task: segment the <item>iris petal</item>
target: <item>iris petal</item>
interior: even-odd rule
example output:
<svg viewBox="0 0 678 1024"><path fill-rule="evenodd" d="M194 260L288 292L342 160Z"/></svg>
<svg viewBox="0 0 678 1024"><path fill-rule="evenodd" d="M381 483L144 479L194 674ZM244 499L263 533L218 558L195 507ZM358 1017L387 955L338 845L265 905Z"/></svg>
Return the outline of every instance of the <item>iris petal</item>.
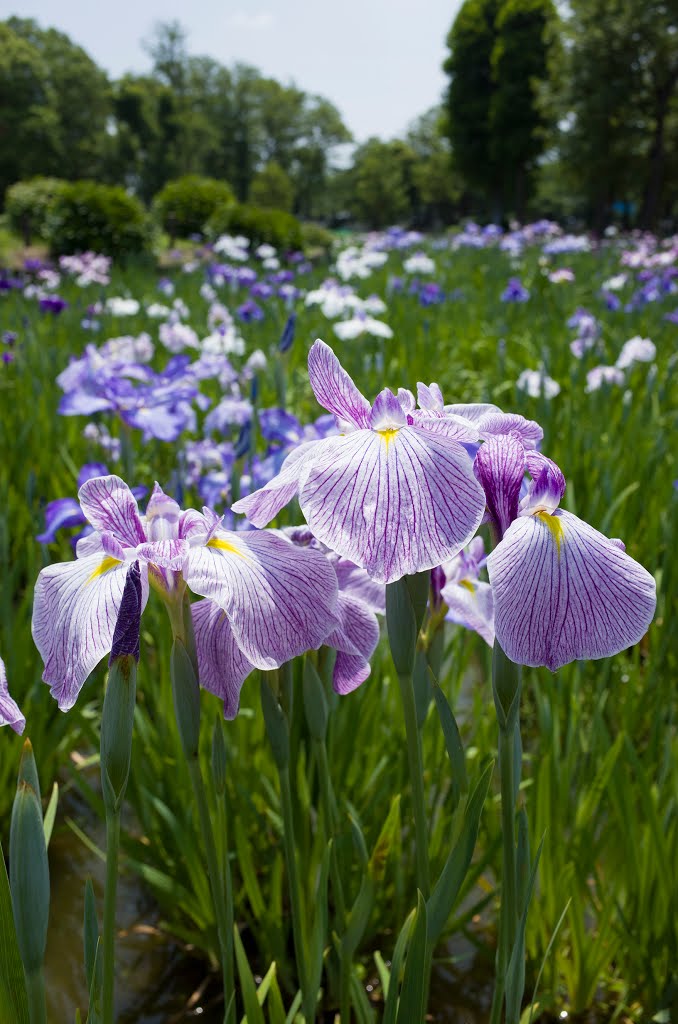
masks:
<svg viewBox="0 0 678 1024"><path fill-rule="evenodd" d="M250 522L259 528L266 526L297 493L299 488L299 478L306 459L312 456L316 446L322 442L317 440L302 444L292 451L283 462L279 473L261 488L232 504L232 511L246 515Z"/></svg>
<svg viewBox="0 0 678 1024"><path fill-rule="evenodd" d="M299 501L312 533L335 552L366 569L374 580L386 583L440 564L468 542L481 522L485 497L473 474L470 458L456 440L413 427L406 427L383 435L370 431L359 431L343 437L326 439L311 462L304 466Z"/></svg>
<svg viewBox="0 0 678 1024"><path fill-rule="evenodd" d="M360 428L366 428L369 424L370 404L358 389L349 375L343 368L330 347L319 339L313 345L309 353L308 366L310 383L319 404L334 414L342 422Z"/></svg>
<svg viewBox="0 0 678 1024"><path fill-rule="evenodd" d="M194 602L191 607L198 660L200 683L203 687L224 701L224 718L234 719L239 711L240 693L243 681L255 669L235 641L230 623L226 614L220 607L210 600Z"/></svg>
<svg viewBox="0 0 678 1024"><path fill-rule="evenodd" d="M10 696L8 688L5 666L0 657L0 726L8 725L18 734L22 734L25 727L25 718L14 699Z"/></svg>
<svg viewBox="0 0 678 1024"><path fill-rule="evenodd" d="M122 545L135 547L147 539L139 514L136 499L125 482L116 475L105 477L94 478L85 482L80 489L78 495L81 507L86 518L97 531L111 533Z"/></svg>
<svg viewBox="0 0 678 1024"><path fill-rule="evenodd" d="M494 595L496 637L510 660L530 666L544 665L553 671L574 659L593 659L611 656L638 642L646 632L654 614L656 599L654 578L615 543L570 513L560 510L551 516L545 513L516 520L505 533L504 538L488 558L488 571Z"/></svg>

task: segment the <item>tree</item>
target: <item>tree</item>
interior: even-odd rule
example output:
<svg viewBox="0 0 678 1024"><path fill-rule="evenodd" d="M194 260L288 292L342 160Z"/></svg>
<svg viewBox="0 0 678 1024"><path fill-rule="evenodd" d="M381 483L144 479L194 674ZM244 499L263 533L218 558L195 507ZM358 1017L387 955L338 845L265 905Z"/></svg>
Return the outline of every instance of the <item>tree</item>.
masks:
<svg viewBox="0 0 678 1024"><path fill-rule="evenodd" d="M107 125L111 110L110 86L106 75L81 47L72 42L68 36L52 28L42 30L34 20L12 17L7 23L13 32L32 46L41 57L48 82L50 118L57 118L57 151L50 166L42 166L42 170L69 179L100 176L104 169L108 148Z"/></svg>
<svg viewBox="0 0 678 1024"><path fill-rule="evenodd" d="M291 212L294 199L294 188L289 177L280 165L272 160L254 176L250 190L249 199L254 205L273 208Z"/></svg>
<svg viewBox="0 0 678 1024"><path fill-rule="evenodd" d="M376 138L371 138L356 150L350 176L350 186L349 200L352 211L359 220L370 228L382 228L396 223L410 220L415 204L415 189L413 179L413 170L416 160L414 152L405 142L398 140L384 142Z"/></svg>
<svg viewBox="0 0 678 1024"><path fill-rule="evenodd" d="M534 167L543 147L544 113L537 100L539 83L547 74L551 35L549 29L556 17L552 0L465 0L446 40L451 53L444 66L450 78L446 101L447 124L455 162L472 198L486 204L497 220L506 209L522 215Z"/></svg>
<svg viewBox="0 0 678 1024"><path fill-rule="evenodd" d="M15 32L5 23L0 23L0 201L8 186L22 178L38 174L52 165L58 151L58 120L48 69L40 52L30 43Z"/></svg>
<svg viewBox="0 0 678 1024"><path fill-rule="evenodd" d="M405 139L417 158L413 168L413 181L417 195L417 209L415 220L420 227L430 228L452 223L457 214L459 201L463 189L459 174L454 163L450 142L446 136L444 112L440 107L433 107L410 124Z"/></svg>

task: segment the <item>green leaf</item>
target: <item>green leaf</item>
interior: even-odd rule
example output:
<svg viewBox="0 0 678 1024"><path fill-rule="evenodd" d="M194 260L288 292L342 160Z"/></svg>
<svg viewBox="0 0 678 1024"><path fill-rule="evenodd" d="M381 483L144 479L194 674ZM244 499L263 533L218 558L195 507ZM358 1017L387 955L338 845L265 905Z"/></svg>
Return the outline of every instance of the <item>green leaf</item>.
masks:
<svg viewBox="0 0 678 1024"><path fill-rule="evenodd" d="M240 936L237 925L234 925L234 944L240 987L246 1015L242 1024L265 1024L264 1016L257 995L257 989Z"/></svg>
<svg viewBox="0 0 678 1024"><path fill-rule="evenodd" d="M300 991L298 991L295 997L285 1020L285 1024L293 1024L301 1006L302 1000L302 995Z"/></svg>
<svg viewBox="0 0 678 1024"><path fill-rule="evenodd" d="M414 923L417 909L413 909L405 920L398 937L392 959L388 986L388 990L385 994L385 1003L382 1024L396 1024L396 1018L398 1005L400 978L407 946Z"/></svg>
<svg viewBox="0 0 678 1024"><path fill-rule="evenodd" d="M58 783L54 782L48 805L44 815L43 826L46 847L49 846L55 819L58 801L59 790Z"/></svg>
<svg viewBox="0 0 678 1024"><path fill-rule="evenodd" d="M269 1024L285 1024L285 1010L276 975L274 975L271 981L267 999L267 1007Z"/></svg>
<svg viewBox="0 0 678 1024"><path fill-rule="evenodd" d="M467 803L460 835L449 855L428 902L428 931L429 941L434 945L440 936L460 891L470 865L476 843L481 812L486 798L495 762L489 762Z"/></svg>
<svg viewBox="0 0 678 1024"><path fill-rule="evenodd" d="M89 1003L87 1020L87 1024L101 1024L102 1018L102 1013L101 998L103 978L103 956L101 942L98 938L94 959L94 966L92 974L92 980L89 991Z"/></svg>
<svg viewBox="0 0 678 1024"><path fill-rule="evenodd" d="M315 910L309 947L308 980L309 997L315 1001L320 987L324 962L324 953L328 928L328 886L329 868L332 850L332 841L327 846L324 854L315 899Z"/></svg>
<svg viewBox="0 0 678 1024"><path fill-rule="evenodd" d="M97 947L99 939L99 926L97 914L95 897L91 880L87 878L85 889L83 940L85 975L88 989L91 989L93 981Z"/></svg>
<svg viewBox="0 0 678 1024"><path fill-rule="evenodd" d="M412 934L408 948L402 987L396 1020L396 1024L420 1024L424 1019L426 993L427 995L430 961L430 946L428 940L427 911L426 903L421 893L418 891L418 902Z"/></svg>
<svg viewBox="0 0 678 1024"><path fill-rule="evenodd" d="M375 1013L370 1004L363 986L354 969L351 974L350 986L351 990L352 1004L355 1011L358 1024L374 1024Z"/></svg>
<svg viewBox="0 0 678 1024"><path fill-rule="evenodd" d="M368 863L368 869L370 876L377 885L381 883L385 872L386 862L391 851L398 842L401 827L400 808L400 793L392 801L388 814L374 847Z"/></svg>
<svg viewBox="0 0 678 1024"><path fill-rule="evenodd" d="M446 696L436 681L433 689L433 693L445 741L446 748L452 769L452 784L451 813L455 810L462 795L468 792L469 786L464 752L460 735L456 720Z"/></svg>
<svg viewBox="0 0 678 1024"><path fill-rule="evenodd" d="M507 1021L519 1021L525 979L525 936L528 912L544 841L542 836L535 858L530 875L525 895L524 905L520 918L515 940L507 970L505 984L506 1016Z"/></svg>
<svg viewBox="0 0 678 1024"><path fill-rule="evenodd" d="M308 653L304 659L303 678L303 695L305 716L309 731L314 739L321 742L325 740L329 713L328 703L323 684Z"/></svg>
<svg viewBox="0 0 678 1024"><path fill-rule="evenodd" d="M0 1024L28 1024L29 1018L23 968L19 952L12 910L10 889L3 852L0 844Z"/></svg>

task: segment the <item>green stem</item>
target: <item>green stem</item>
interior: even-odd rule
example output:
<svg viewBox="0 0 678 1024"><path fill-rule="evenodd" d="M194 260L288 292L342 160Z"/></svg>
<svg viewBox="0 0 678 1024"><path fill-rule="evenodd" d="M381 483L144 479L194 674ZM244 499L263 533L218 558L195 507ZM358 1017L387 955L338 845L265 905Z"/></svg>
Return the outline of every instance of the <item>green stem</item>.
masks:
<svg viewBox="0 0 678 1024"><path fill-rule="evenodd" d="M351 1024L351 982L352 966L350 958L342 957L340 975L340 1024Z"/></svg>
<svg viewBox="0 0 678 1024"><path fill-rule="evenodd" d="M229 938L232 934L232 925L230 933L226 898L223 889L222 878L210 816L205 787L199 761L196 757L188 762L191 781L193 788L203 840L205 846L212 898L216 917L224 987L225 1021L229 1023L230 1015L226 1013L234 988L234 976L232 942Z"/></svg>
<svg viewBox="0 0 678 1024"><path fill-rule="evenodd" d="M306 1024L312 1024L315 1019L315 1008L317 993L308 992L308 977L301 897L301 893L294 840L294 828L289 766L279 767L279 775L281 794L281 805L283 821L283 839L292 915L292 925L296 960L302 994L303 1008Z"/></svg>
<svg viewBox="0 0 678 1024"><path fill-rule="evenodd" d="M26 988L28 1001L28 1007L30 1024L46 1024L46 1000L45 991L44 974L42 970L38 970L29 974L25 973Z"/></svg>
<svg viewBox="0 0 678 1024"><path fill-rule="evenodd" d="M227 929L226 936L226 959L222 966L224 971L225 999L227 1010L226 1020L227 1024L235 1024L236 1020L235 991L235 977L233 943L234 907L232 881L228 851L227 817L225 803L225 796L217 797L217 825L221 839L222 855L222 879L225 898L225 925Z"/></svg>
<svg viewBox="0 0 678 1024"><path fill-rule="evenodd" d="M415 696L412 674L406 675L398 675L405 722L409 771L412 787L412 796L415 825L415 837L417 876L417 885L425 900L430 896L430 872L428 852L428 828L426 814L423 778L423 764L421 738L417 723Z"/></svg>
<svg viewBox="0 0 678 1024"><path fill-rule="evenodd" d="M113 1024L115 1017L115 996L114 992L115 972L116 903L120 838L120 811L106 810L106 870L102 945L103 967L102 998L102 1024Z"/></svg>

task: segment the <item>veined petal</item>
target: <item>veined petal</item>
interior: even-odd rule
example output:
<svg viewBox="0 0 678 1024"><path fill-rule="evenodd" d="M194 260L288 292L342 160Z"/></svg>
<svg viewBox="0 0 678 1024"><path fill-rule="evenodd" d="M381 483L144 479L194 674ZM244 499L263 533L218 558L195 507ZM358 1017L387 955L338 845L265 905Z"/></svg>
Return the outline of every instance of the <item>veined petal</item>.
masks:
<svg viewBox="0 0 678 1024"><path fill-rule="evenodd" d="M25 718L14 699L10 696L8 686L4 662L0 659L0 726L8 725L18 734L22 734L25 727Z"/></svg>
<svg viewBox="0 0 678 1024"><path fill-rule="evenodd" d="M482 419L490 414L501 414L501 409L495 405L490 403L457 403L443 406L445 413L460 416L476 424Z"/></svg>
<svg viewBox="0 0 678 1024"><path fill-rule="evenodd" d="M356 428L367 428L369 424L370 404L358 389L349 375L343 368L331 348L318 338L314 343L309 353L308 366L310 383L319 404L334 414L339 420Z"/></svg>
<svg viewBox="0 0 678 1024"><path fill-rule="evenodd" d="M494 645L494 612L492 586L481 581L463 579L446 584L442 590L442 597L448 608L447 619L479 634L490 647Z"/></svg>
<svg viewBox="0 0 678 1024"><path fill-rule="evenodd" d="M224 701L224 718L231 719L236 717L239 709L240 691L244 681L254 668L235 641L232 628L226 613L211 600L201 600L191 605L197 653L200 683L203 687Z"/></svg>
<svg viewBox="0 0 678 1024"><path fill-rule="evenodd" d="M124 547L135 547L146 540L146 535L140 518L136 499L125 482L116 475L90 479L83 484L78 493L80 504L87 519L96 530L112 534Z"/></svg>
<svg viewBox="0 0 678 1024"><path fill-rule="evenodd" d="M481 437L486 440L495 435L512 433L519 436L525 448L532 449L542 440L544 435L543 430L537 422L529 420L519 414L505 413L490 413L482 418L478 426Z"/></svg>
<svg viewBox="0 0 678 1024"><path fill-rule="evenodd" d="M379 641L379 625L376 617L362 601L349 595L340 593L338 599L338 607L341 623L325 640L325 645L338 651L333 674L333 689L340 694L349 693L362 683L370 674L369 661Z"/></svg>
<svg viewBox="0 0 678 1024"><path fill-rule="evenodd" d="M325 439L303 476L299 500L306 519L314 535L329 548L363 568L378 582L386 583L440 564L468 543L480 523L484 509L484 496L474 477L469 456L456 441L412 426L393 432L360 431L341 437Z"/></svg>
<svg viewBox="0 0 678 1024"><path fill-rule="evenodd" d="M190 548L190 542L186 539L174 539L172 540L161 540L141 544L136 550L137 557L160 568L175 571L181 571Z"/></svg>
<svg viewBox="0 0 678 1024"><path fill-rule="evenodd" d="M415 411L412 415L413 425L429 433L440 435L464 444L473 444L479 440L479 434L475 425L462 417L451 415L436 417L427 412Z"/></svg>
<svg viewBox="0 0 678 1024"><path fill-rule="evenodd" d="M309 548L300 548L270 532L233 533L219 530L204 547L192 547L184 569L184 578L193 593L211 599L225 611L231 624L236 642L247 658L259 669L272 669L309 649L318 648L337 623L337 575L324 554Z"/></svg>
<svg viewBox="0 0 678 1024"><path fill-rule="evenodd" d="M84 556L73 561L49 566L41 571L35 589L32 626L33 638L46 666L43 675L61 709L65 711L72 707L83 684L100 660L110 651L129 564L101 553ZM146 573L142 568L142 608L146 603L148 592Z"/></svg>
<svg viewBox="0 0 678 1024"><path fill-rule="evenodd" d="M266 526L297 494L299 487L299 480L302 469L308 459L314 456L317 446L324 442L321 440L314 440L300 445L289 454L283 462L279 473L261 488L232 504L232 511L244 515L258 528Z"/></svg>
<svg viewBox="0 0 678 1024"><path fill-rule="evenodd" d="M521 485L525 474L525 450L521 440L514 435L500 435L485 442L476 455L474 465L476 475L484 489L490 519L502 535L518 514L518 503Z"/></svg>
<svg viewBox="0 0 678 1024"><path fill-rule="evenodd" d="M397 429L407 424L407 416L398 399L389 388L384 388L377 396L370 411L369 424L372 429L378 431Z"/></svg>
<svg viewBox="0 0 678 1024"><path fill-rule="evenodd" d="M365 570L357 566L352 562L345 559L339 559L333 562L336 573L340 591L358 599L375 613L385 615L385 586L372 579Z"/></svg>
<svg viewBox="0 0 678 1024"><path fill-rule="evenodd" d="M654 614L656 597L654 577L615 543L572 514L559 509L554 515L543 513L515 520L488 559L489 578L494 592L496 637L509 658L516 662L532 666L544 665L553 670L576 659L593 659L611 656L638 642L646 632Z"/></svg>

